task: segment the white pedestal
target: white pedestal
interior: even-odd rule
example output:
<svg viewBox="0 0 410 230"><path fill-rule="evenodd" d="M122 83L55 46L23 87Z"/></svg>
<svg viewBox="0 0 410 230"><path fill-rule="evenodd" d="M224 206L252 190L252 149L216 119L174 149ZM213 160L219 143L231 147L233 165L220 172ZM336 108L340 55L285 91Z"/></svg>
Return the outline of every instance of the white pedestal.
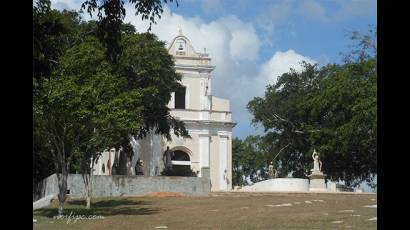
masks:
<svg viewBox="0 0 410 230"><path fill-rule="evenodd" d="M324 174L320 171L312 171L311 175L309 175L310 180L310 184L309 191L327 191L325 180L326 175Z"/></svg>

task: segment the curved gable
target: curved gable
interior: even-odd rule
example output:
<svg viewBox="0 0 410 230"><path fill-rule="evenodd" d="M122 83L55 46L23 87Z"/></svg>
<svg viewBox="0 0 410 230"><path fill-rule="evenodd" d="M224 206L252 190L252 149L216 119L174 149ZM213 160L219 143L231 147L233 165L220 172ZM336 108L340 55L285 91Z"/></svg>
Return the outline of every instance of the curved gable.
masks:
<svg viewBox="0 0 410 230"><path fill-rule="evenodd" d="M185 57L194 57L199 58L200 56L195 50L191 43L189 39L180 32L178 36L174 38L169 47L168 50L169 53L174 56Z"/></svg>

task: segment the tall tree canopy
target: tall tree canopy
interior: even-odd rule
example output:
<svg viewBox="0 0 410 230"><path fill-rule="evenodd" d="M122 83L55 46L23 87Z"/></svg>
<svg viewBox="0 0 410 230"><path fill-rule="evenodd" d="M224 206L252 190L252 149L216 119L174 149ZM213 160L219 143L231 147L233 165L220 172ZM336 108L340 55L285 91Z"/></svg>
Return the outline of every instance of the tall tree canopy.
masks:
<svg viewBox="0 0 410 230"><path fill-rule="evenodd" d="M80 28L82 23L79 14L73 11L59 11L50 9L50 1L44 0L40 0L33 6L33 113L33 167L33 189L35 189L38 182L48 176L55 172L53 161L53 157L50 151L50 147L47 138L44 134L44 128L35 113L36 107L44 102L44 81L50 79L53 71L59 67L61 57L68 48L76 43Z"/></svg>
<svg viewBox="0 0 410 230"><path fill-rule="evenodd" d="M67 185L67 176L74 163L77 169L89 168L92 159L96 159L103 150L128 144L130 135L141 138L151 131L169 138L171 130L177 135L189 136L183 123L170 115L167 105L172 91L180 87L181 76L175 72L172 56L168 54L163 42L159 41L153 34L138 34L133 26L121 22L118 28L123 39L116 40L123 48L115 53L117 60L113 63L109 46L113 41L101 40L98 21L83 22L77 12L51 10L49 0L39 0L33 8L33 103L33 134L35 157L46 156L40 159L52 159L57 173L60 192L58 196L60 202L59 213L62 214Z"/></svg>
<svg viewBox="0 0 410 230"><path fill-rule="evenodd" d="M248 103L248 110L254 115L253 122L262 124L266 131L265 139L273 146L272 151L277 152L284 147L283 151L278 158L282 172L290 172L296 177L304 177L308 175L312 166L311 154L314 148L319 152L323 163L323 170L331 180L342 180L349 184L357 185L364 180L368 180L377 173L377 70L376 65L377 61L375 39L375 32L371 31L371 35L359 36L356 32L352 38L359 40L358 49L352 52L343 65L332 64L320 68L316 65L304 64L304 70L300 72L293 70L280 76L275 84L267 86L264 96L255 98Z"/></svg>
<svg viewBox="0 0 410 230"><path fill-rule="evenodd" d="M263 142L262 137L258 136L248 136L246 139L242 140L235 138L232 141L232 154L233 152L232 161L233 166L232 169L233 173L232 180L233 185L246 185L249 180L253 182L257 182L268 178L267 169L267 163L269 152L266 148L269 147Z"/></svg>

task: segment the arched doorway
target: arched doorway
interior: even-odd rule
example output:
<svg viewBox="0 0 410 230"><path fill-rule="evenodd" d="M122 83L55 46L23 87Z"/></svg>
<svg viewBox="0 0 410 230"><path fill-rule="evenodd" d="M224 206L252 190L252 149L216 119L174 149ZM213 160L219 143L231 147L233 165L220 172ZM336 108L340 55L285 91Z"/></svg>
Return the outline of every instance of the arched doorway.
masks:
<svg viewBox="0 0 410 230"><path fill-rule="evenodd" d="M191 165L190 156L187 152L180 148L175 148L171 151L172 175L177 176L192 176Z"/></svg>

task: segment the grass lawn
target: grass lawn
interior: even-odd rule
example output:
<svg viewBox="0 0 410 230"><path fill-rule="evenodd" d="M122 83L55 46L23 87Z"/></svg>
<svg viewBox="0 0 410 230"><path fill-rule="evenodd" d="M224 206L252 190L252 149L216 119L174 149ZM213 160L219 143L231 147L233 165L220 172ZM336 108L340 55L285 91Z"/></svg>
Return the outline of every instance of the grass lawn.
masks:
<svg viewBox="0 0 410 230"><path fill-rule="evenodd" d="M273 193L214 193L209 197L147 197L95 198L92 202L92 207L89 211L85 209L85 202L81 200L67 200L65 208L65 215L92 215L103 216L104 219L84 219L75 221L71 219L69 224L66 219L57 220L53 218L57 213L57 202L52 203L50 207L33 211L33 218L37 219L37 223L33 223L33 229L113 229L237 229L343 229L347 228L356 229L377 229L377 220L368 220L377 216L377 208L363 207L369 205L375 205L377 201L377 195L329 194L295 194Z"/></svg>

